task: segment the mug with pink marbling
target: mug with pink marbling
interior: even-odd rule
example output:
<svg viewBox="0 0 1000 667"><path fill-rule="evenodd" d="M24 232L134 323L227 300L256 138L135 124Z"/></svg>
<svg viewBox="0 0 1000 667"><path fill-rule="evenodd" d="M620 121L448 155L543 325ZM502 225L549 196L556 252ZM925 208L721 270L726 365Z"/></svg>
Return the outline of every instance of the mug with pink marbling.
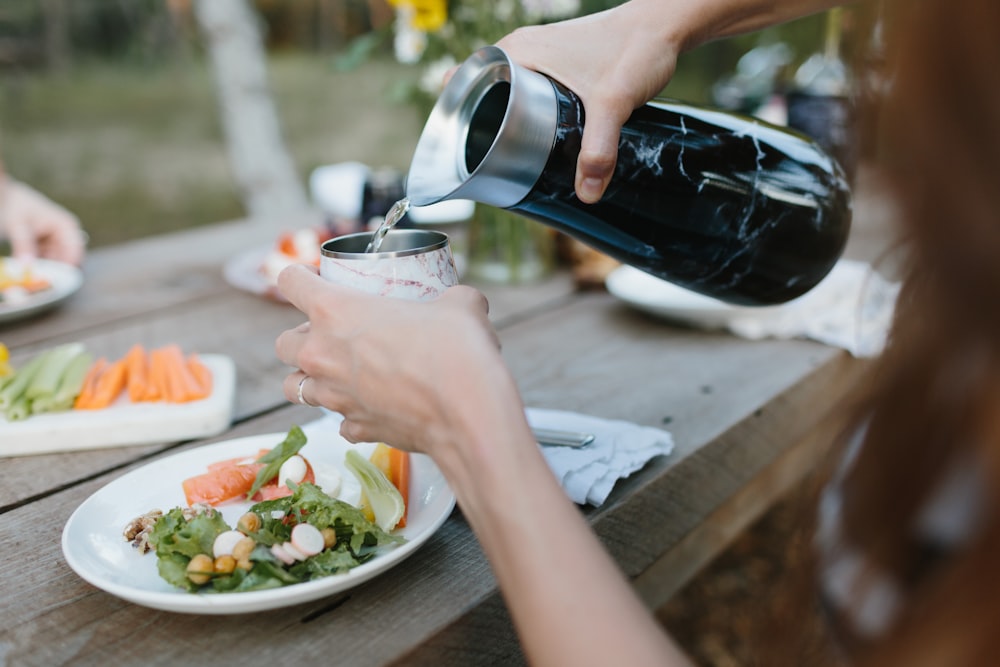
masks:
<svg viewBox="0 0 1000 667"><path fill-rule="evenodd" d="M329 240L321 244L320 275L328 281L378 295L413 300L425 300L435 298L449 287L458 284L458 276L447 235L439 231L415 229L393 229L383 239L378 252L365 252L373 235L369 232L344 235Z"/></svg>

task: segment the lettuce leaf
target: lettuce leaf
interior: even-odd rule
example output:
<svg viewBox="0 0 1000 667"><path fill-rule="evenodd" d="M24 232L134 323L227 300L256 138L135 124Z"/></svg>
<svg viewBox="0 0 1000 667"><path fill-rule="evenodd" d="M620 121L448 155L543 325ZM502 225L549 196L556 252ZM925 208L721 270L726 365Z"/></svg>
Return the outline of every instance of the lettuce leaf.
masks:
<svg viewBox="0 0 1000 667"><path fill-rule="evenodd" d="M190 517L190 510L172 509L157 520L150 534L150 541L156 551L158 572L163 579L175 586L191 592L222 593L271 589L345 572L375 557L381 547L404 543L406 538L388 533L366 519L359 508L329 496L313 483L303 483L292 487L293 495L255 504L250 509L262 518L262 526L252 534L258 543L249 558L253 565L249 571L238 568L230 574L220 574L213 577L209 585L199 586L188 579L186 569L192 557L199 554L212 554L215 539L221 533L230 529L218 510L208 509ZM337 545L310 558L286 568L271 552L269 546L289 541L292 527L300 522L307 522L321 529L332 526L337 535Z"/></svg>
<svg viewBox="0 0 1000 667"><path fill-rule="evenodd" d="M305 521L320 529L331 526L337 534L337 545L347 544L355 557L382 546L404 543L406 538L389 534L367 519L361 510L354 506L329 496L319 487L311 483L306 482L294 486L292 495L255 504L250 510L262 516L262 528L254 535L258 540L268 544L287 541L293 524ZM281 513L281 518L272 518L276 511Z"/></svg>
<svg viewBox="0 0 1000 667"><path fill-rule="evenodd" d="M150 534L150 542L155 548L158 556L173 555L181 555L189 559L198 554L212 554L215 539L221 533L230 529L219 511L212 508L199 513L190 519L185 518L182 508L174 508L157 520Z"/></svg>

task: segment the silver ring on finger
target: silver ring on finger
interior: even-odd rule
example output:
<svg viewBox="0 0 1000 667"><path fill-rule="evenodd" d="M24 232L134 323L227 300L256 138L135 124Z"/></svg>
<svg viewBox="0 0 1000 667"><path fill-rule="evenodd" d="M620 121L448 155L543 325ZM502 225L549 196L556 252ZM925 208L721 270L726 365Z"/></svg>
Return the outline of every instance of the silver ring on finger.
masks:
<svg viewBox="0 0 1000 667"><path fill-rule="evenodd" d="M304 396L304 386L307 380L310 379L308 375L304 375L297 385L297 401L302 405L309 407L318 407L320 406L310 403Z"/></svg>

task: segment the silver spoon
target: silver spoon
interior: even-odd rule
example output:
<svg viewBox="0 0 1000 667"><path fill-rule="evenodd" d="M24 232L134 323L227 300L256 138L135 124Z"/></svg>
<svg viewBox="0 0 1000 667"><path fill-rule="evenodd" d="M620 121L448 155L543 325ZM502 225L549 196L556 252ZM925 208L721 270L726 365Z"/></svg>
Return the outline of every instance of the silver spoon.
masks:
<svg viewBox="0 0 1000 667"><path fill-rule="evenodd" d="M533 428L532 430L535 437L539 444L543 446L556 446L576 448L584 447L594 441L596 435L588 433L560 430L553 429Z"/></svg>

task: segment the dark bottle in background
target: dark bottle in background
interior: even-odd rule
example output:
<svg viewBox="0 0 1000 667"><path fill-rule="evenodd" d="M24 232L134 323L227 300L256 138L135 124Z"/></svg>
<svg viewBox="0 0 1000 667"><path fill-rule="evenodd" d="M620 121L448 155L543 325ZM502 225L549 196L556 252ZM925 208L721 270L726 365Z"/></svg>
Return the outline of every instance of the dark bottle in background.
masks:
<svg viewBox="0 0 1000 667"><path fill-rule="evenodd" d="M359 217L363 229L376 229L392 206L404 196L403 177L397 170L386 167L371 170L363 185L361 209ZM399 228L406 228L412 226L408 214L407 213L394 225Z"/></svg>
<svg viewBox="0 0 1000 667"><path fill-rule="evenodd" d="M497 47L486 47L474 54L453 76L431 114L417 146L406 183L406 196L417 206L447 199L469 199L518 212L566 233L620 261L697 292L729 302L750 305L782 303L805 293L823 279L842 254L850 226L851 204L848 183L838 163L814 141L806 136L739 115L677 103L653 103L639 108L622 129L616 171L602 200L594 205L581 202L574 193L574 177L585 118L582 103L572 91L542 75L517 66Z"/></svg>
<svg viewBox="0 0 1000 667"><path fill-rule="evenodd" d="M849 69L841 54L843 11L840 7L827 12L824 46L822 50L812 54L797 68L789 89L786 93L787 125L812 137L838 160L852 183L858 160L858 143L856 139L856 108Z"/></svg>

